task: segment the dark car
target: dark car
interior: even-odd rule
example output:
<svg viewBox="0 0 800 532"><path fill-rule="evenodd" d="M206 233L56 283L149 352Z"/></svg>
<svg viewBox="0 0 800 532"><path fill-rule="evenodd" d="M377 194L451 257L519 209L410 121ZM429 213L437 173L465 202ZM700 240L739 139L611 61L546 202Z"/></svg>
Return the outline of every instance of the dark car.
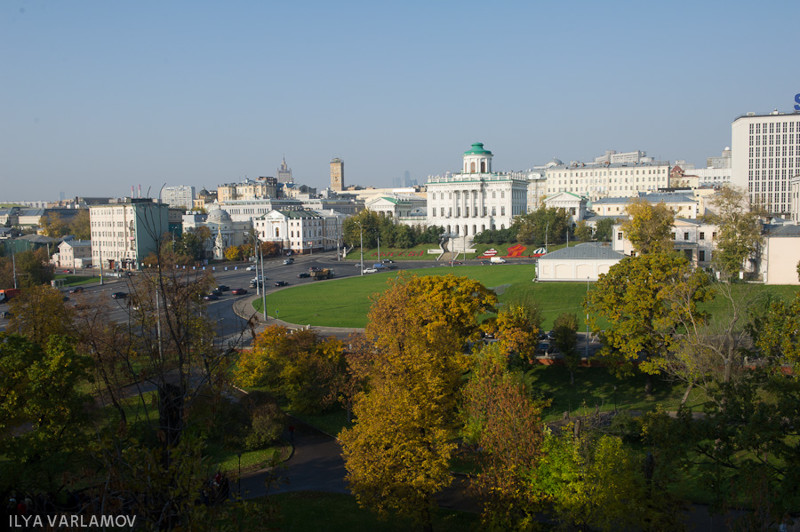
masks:
<svg viewBox="0 0 800 532"><path fill-rule="evenodd" d="M215 301L219 299L219 296L213 293L211 293L209 294L204 296L203 299L205 301Z"/></svg>
<svg viewBox="0 0 800 532"><path fill-rule="evenodd" d="M230 292L234 295L243 295L248 293L247 289L241 288L237 288L235 289L234 289Z"/></svg>
<svg viewBox="0 0 800 532"><path fill-rule="evenodd" d="M394 261L390 259L383 259L381 262L385 264L394 264Z"/></svg>
<svg viewBox="0 0 800 532"><path fill-rule="evenodd" d="M7 311L0 311L0 318L8 319L12 317L13 315L11 312Z"/></svg>
<svg viewBox="0 0 800 532"><path fill-rule="evenodd" d="M69 290L70 295L71 294L81 293L84 292L84 288L82 287L76 287Z"/></svg>
<svg viewBox="0 0 800 532"><path fill-rule="evenodd" d="M214 295L218 297L222 295L222 291L218 288L211 290L210 295Z"/></svg>
<svg viewBox="0 0 800 532"><path fill-rule="evenodd" d="M298 273L297 276L299 278L309 278L310 276L311 275L307 272L300 272L302 273Z"/></svg>
<svg viewBox="0 0 800 532"><path fill-rule="evenodd" d="M276 281L274 284L274 286L279 287L288 285L288 282L284 281Z"/></svg>
<svg viewBox="0 0 800 532"><path fill-rule="evenodd" d="M287 258L289 259L285 259L283 262L284 265L289 265L294 263L294 259L292 258Z"/></svg>
<svg viewBox="0 0 800 532"><path fill-rule="evenodd" d="M218 291L222 292L229 291L230 289L230 287L226 285L220 285L215 289Z"/></svg>
<svg viewBox="0 0 800 532"><path fill-rule="evenodd" d="M111 294L111 298L114 299L123 299L127 298L128 294L125 292L115 292Z"/></svg>

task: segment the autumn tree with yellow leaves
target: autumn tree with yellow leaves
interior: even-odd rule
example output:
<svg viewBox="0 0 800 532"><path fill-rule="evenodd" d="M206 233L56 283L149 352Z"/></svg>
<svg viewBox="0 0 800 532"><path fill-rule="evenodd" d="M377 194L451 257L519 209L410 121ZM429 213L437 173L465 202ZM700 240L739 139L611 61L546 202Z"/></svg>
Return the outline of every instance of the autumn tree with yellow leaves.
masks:
<svg viewBox="0 0 800 532"><path fill-rule="evenodd" d="M431 528L430 513L434 495L450 483L449 460L456 446L454 442L458 427L456 411L458 394L468 362L464 350L467 340L479 338L478 315L493 309L497 299L495 295L476 281L451 275L418 277L401 276L389 281L390 287L373 302L364 336L374 344L375 357L361 369L368 381L368 390L357 395L354 406L355 425L340 434L350 488L360 504L383 515L393 513L413 517L426 531Z"/></svg>

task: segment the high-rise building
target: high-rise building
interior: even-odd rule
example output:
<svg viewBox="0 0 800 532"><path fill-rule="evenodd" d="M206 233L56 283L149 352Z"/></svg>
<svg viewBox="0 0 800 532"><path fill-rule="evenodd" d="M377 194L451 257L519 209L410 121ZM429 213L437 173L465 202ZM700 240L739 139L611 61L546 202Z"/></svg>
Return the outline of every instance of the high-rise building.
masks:
<svg viewBox="0 0 800 532"><path fill-rule="evenodd" d="M339 158L333 158L330 163L330 175L331 183L330 187L332 191L342 192L344 189L344 161Z"/></svg>
<svg viewBox="0 0 800 532"><path fill-rule="evenodd" d="M177 186L165 186L161 192L161 197L162 201L171 207L178 208L185 210L192 210L195 193L195 189L193 186L183 185Z"/></svg>
<svg viewBox="0 0 800 532"><path fill-rule="evenodd" d="M284 157L280 166L277 171L277 183L287 184L294 183L291 169L287 165Z"/></svg>
<svg viewBox="0 0 800 532"><path fill-rule="evenodd" d="M787 114L776 111L766 115L757 115L753 113L738 117L732 124L732 184L747 191L751 202L765 208L770 214L782 216L789 215L791 211L790 181L800 174L800 113Z"/></svg>

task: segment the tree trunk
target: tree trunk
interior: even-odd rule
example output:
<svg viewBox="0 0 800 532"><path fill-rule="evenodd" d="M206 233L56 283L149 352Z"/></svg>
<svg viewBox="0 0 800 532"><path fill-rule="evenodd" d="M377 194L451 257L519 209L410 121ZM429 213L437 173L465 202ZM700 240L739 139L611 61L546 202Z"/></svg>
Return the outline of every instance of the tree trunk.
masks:
<svg viewBox="0 0 800 532"><path fill-rule="evenodd" d="M653 377L650 373L646 374L646 378L645 389L644 387L645 394L649 395L652 394L653 388L654 388Z"/></svg>
<svg viewBox="0 0 800 532"><path fill-rule="evenodd" d="M690 393L693 388L693 383L689 383L689 384L684 394L680 403L680 407L684 406L689 397Z"/></svg>

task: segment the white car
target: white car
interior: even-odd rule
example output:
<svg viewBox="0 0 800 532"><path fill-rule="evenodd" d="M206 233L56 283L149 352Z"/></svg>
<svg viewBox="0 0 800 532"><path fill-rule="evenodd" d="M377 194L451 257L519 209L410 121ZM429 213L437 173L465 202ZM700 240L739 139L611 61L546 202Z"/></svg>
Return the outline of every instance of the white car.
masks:
<svg viewBox="0 0 800 532"><path fill-rule="evenodd" d="M378 272L378 269L374 268L367 268L363 270L364 275L365 274L369 274L376 273Z"/></svg>
<svg viewBox="0 0 800 532"><path fill-rule="evenodd" d="M250 265L246 267L246 271L255 271L257 268L257 266L255 265Z"/></svg>

